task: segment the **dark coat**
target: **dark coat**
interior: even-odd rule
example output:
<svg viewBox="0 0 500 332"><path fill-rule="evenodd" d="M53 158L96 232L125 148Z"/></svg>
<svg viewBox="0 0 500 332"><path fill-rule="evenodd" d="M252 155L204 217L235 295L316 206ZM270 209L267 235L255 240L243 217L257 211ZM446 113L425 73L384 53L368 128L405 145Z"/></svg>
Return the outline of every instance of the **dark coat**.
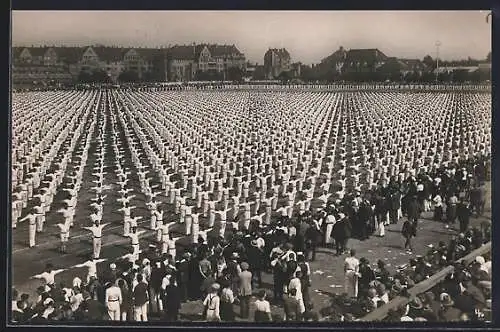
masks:
<svg viewBox="0 0 500 332"><path fill-rule="evenodd" d="M339 221L333 226L332 233L332 237L337 240L341 240L350 238L351 235L350 222L346 219Z"/></svg>
<svg viewBox="0 0 500 332"><path fill-rule="evenodd" d="M420 210L419 205L416 199L412 198L410 198L408 202L408 208L407 210L408 218L412 220L420 218L419 217L420 213L419 208Z"/></svg>
<svg viewBox="0 0 500 332"><path fill-rule="evenodd" d="M410 221L408 220L406 220L403 225L401 233L406 238L413 236L416 236L416 225Z"/></svg>
<svg viewBox="0 0 500 332"><path fill-rule="evenodd" d="M181 301L179 289L178 287L172 284L171 284L166 287L165 293L164 291L165 300L164 298L165 303L165 307L163 307L167 310L165 311L176 312L181 309Z"/></svg>
<svg viewBox="0 0 500 332"><path fill-rule="evenodd" d="M472 215L471 211L468 206L468 205L463 203L459 203L457 206L457 217L459 221L464 223L468 224L470 220L470 216Z"/></svg>

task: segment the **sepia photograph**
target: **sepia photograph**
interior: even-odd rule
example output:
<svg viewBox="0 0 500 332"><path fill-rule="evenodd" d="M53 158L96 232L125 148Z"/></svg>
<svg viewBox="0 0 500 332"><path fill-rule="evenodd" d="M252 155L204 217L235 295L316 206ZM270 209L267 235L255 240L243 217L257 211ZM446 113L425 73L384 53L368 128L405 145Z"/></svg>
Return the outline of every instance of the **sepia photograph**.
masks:
<svg viewBox="0 0 500 332"><path fill-rule="evenodd" d="M146 326L153 323L168 326L189 322L200 324L314 323L337 324L372 322L405 324L463 322L492 324L491 192L492 104L491 65L491 11L42 11L12 10L10 73L11 90L9 188L11 256L8 288L8 325L84 325L93 323Z"/></svg>

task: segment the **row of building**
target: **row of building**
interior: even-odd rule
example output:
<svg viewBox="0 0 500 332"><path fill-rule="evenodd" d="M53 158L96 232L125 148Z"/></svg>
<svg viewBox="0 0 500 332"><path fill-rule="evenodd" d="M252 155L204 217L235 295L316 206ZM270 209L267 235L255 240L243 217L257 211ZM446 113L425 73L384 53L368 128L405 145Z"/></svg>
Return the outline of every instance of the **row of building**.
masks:
<svg viewBox="0 0 500 332"><path fill-rule="evenodd" d="M12 78L14 84L34 83L38 81L68 83L76 81L82 73L92 73L98 71L105 74L112 82L121 81L121 75L133 75L139 80L172 81L187 81L200 80L201 73L211 73L220 80L232 80L231 72L239 71L243 77L258 79L276 79L285 74L289 78L305 78L307 69L311 73L311 67L305 66L298 62L292 63L291 55L285 48L269 49L264 53L264 65L253 65L246 61L245 55L234 45L199 44L179 45L163 48L131 48L107 47L102 45L82 47L13 47ZM431 63L415 59L401 59L387 56L378 49L345 49L341 47L312 68L312 72L325 74L320 78L345 77L374 73L394 73L403 76L409 73L421 74L429 71L450 72L458 69L472 71L482 68L491 69L491 62L465 67L442 66L437 69Z"/></svg>
<svg viewBox="0 0 500 332"><path fill-rule="evenodd" d="M194 80L197 72L216 72L225 75L230 68L237 68L244 71L246 63L244 54L240 52L235 45L226 45L194 44L177 46L166 48L124 48L100 46L76 47L14 47L12 54L12 79L14 83L28 83L37 78L43 79L51 74L55 70L67 73L67 80L75 79L82 73L90 73L98 71L104 72L115 83L123 73L134 73L140 80L152 74L160 81L187 81Z"/></svg>

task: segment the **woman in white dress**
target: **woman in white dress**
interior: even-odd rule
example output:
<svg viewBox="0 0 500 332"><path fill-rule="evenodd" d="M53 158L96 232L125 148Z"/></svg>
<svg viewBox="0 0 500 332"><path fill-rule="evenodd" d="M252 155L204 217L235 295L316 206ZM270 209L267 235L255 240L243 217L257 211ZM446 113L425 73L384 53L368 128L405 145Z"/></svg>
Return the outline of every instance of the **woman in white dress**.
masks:
<svg viewBox="0 0 500 332"><path fill-rule="evenodd" d="M291 279L289 284L288 287L288 292L292 289L296 289L296 293L295 297L299 302L301 313L305 313L305 305L303 299L301 281L302 276L302 272L298 270L295 274L295 277Z"/></svg>

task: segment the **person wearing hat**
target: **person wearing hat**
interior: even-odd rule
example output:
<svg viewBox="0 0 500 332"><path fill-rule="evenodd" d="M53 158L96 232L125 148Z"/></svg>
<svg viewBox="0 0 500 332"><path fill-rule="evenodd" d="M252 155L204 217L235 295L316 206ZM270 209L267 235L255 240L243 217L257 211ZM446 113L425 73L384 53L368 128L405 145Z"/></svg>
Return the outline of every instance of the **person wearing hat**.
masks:
<svg viewBox="0 0 500 332"><path fill-rule="evenodd" d="M331 236L335 239L336 251L337 255L341 255L346 251L348 239L351 237L351 233L352 229L350 220L343 213L339 213L339 220L335 223L333 227Z"/></svg>
<svg viewBox="0 0 500 332"><path fill-rule="evenodd" d="M448 293L443 293L440 295L441 309L438 316L439 321L444 322L455 322L460 320L461 311L458 309L454 307L454 302L451 297Z"/></svg>
<svg viewBox="0 0 500 332"><path fill-rule="evenodd" d="M203 302L205 316L205 320L209 322L214 321L221 321L220 312L220 299L218 293L220 289L220 285L218 283L214 283L209 287L209 292Z"/></svg>
<svg viewBox="0 0 500 332"><path fill-rule="evenodd" d="M243 262L239 265L241 266L241 271L238 275L238 281L239 287L238 292L238 296L240 304L240 316L244 319L248 319L249 317L250 304L250 300L252 293L252 274L249 270L248 272L249 266L248 262Z"/></svg>

